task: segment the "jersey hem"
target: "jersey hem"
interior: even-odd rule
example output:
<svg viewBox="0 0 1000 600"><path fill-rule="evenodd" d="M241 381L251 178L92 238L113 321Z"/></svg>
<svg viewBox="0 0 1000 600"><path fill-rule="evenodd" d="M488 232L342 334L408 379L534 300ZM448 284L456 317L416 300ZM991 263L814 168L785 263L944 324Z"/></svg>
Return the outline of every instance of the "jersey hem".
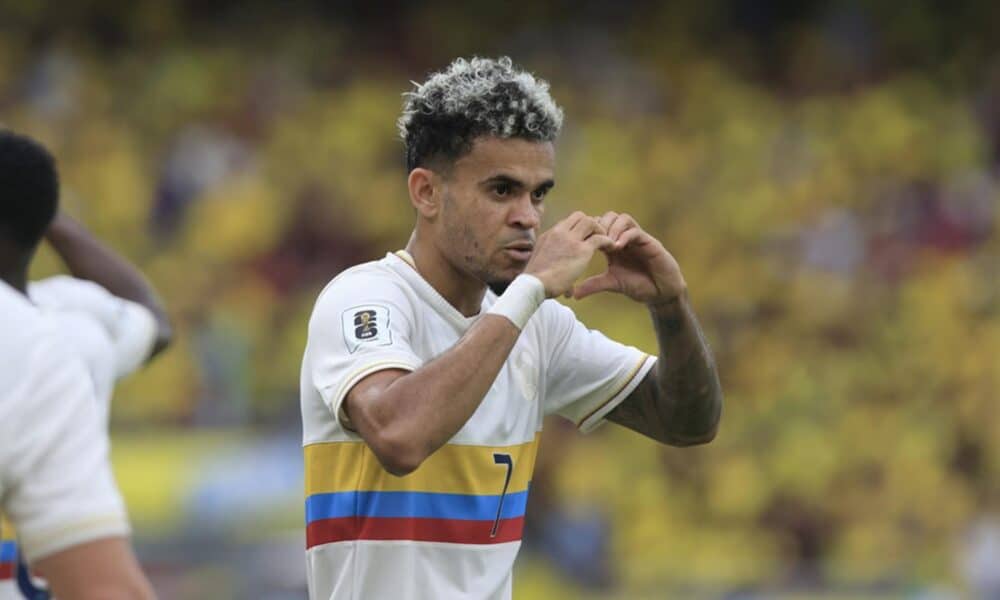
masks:
<svg viewBox="0 0 1000 600"><path fill-rule="evenodd" d="M589 433L598 427L603 421L605 416L627 398L656 362L656 358L644 353L638 363L615 394L584 417L577 425L578 430L584 434Z"/></svg>
<svg viewBox="0 0 1000 600"><path fill-rule="evenodd" d="M131 532L127 519L122 514L112 514L81 521L58 528L46 530L37 535L26 536L23 532L19 532L19 550L29 563L75 546L107 538L128 537Z"/></svg>
<svg viewBox="0 0 1000 600"><path fill-rule="evenodd" d="M343 403L350 390L365 377L379 371L391 369L400 369L412 372L420 366L416 362L398 358L378 360L371 362L356 370L343 381L328 403L330 409L339 423L345 430L355 432L355 430L343 408Z"/></svg>

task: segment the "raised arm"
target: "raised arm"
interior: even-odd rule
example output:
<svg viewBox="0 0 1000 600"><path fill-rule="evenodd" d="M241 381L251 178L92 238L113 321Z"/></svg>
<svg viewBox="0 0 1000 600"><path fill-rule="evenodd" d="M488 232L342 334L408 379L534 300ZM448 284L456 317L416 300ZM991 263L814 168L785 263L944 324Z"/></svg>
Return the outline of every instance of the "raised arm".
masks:
<svg viewBox="0 0 1000 600"><path fill-rule="evenodd" d="M652 370L628 397L608 415L608 419L666 444L677 446L686 446L710 442L715 436L721 415L722 393L713 357L685 293L663 305L649 306L660 350L656 368Z"/></svg>
<svg viewBox="0 0 1000 600"><path fill-rule="evenodd" d="M566 293L586 267L595 251L611 244L597 222L581 213L575 213L540 236L525 273L533 277L519 277L504 293L490 312L500 309L505 315L487 314L480 318L452 348L414 371L390 370L379 371L363 379L350 390L345 400L345 410L354 427L390 473L404 475L416 469L423 460L443 445L461 429L481 403L517 340L523 323L544 299Z"/></svg>
<svg viewBox="0 0 1000 600"><path fill-rule="evenodd" d="M391 369L376 372L355 385L345 399L345 410L352 424L370 447L386 470L395 475L402 476L415 470L424 459L447 442L469 419L485 396L521 332L509 319L488 313L478 320L455 346L413 372Z"/></svg>
<svg viewBox="0 0 1000 600"><path fill-rule="evenodd" d="M59 213L53 221L46 234L46 238L74 277L95 282L115 296L140 304L151 312L157 322L157 336L149 358L153 357L168 346L172 338L172 328L164 307L155 290L136 266L93 236L85 227L64 213Z"/></svg>
<svg viewBox="0 0 1000 600"><path fill-rule="evenodd" d="M656 366L624 401L607 415L610 420L668 445L685 446L706 443L714 439L721 416L723 395L714 359L688 299L687 288L677 263L660 242L642 230L630 215L608 212L600 220L608 230L608 236L616 242L608 254L609 270L582 283L573 294L578 298L602 291L619 292L647 305L651 315L659 347L659 358Z"/></svg>

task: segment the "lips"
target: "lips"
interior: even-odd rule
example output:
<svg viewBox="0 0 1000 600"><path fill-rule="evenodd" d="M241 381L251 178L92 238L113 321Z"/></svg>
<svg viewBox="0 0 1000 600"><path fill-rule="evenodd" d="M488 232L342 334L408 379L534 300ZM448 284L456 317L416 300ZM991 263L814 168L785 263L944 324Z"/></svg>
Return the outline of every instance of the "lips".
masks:
<svg viewBox="0 0 1000 600"><path fill-rule="evenodd" d="M519 242L506 246L504 249L508 256L518 261L526 262L530 259L533 249L533 245L529 242Z"/></svg>

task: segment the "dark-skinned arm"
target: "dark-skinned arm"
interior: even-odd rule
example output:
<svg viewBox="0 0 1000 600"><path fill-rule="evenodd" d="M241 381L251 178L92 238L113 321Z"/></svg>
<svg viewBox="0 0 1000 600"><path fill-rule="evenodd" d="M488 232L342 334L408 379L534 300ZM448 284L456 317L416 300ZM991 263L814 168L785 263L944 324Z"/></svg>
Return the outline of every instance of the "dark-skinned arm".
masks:
<svg viewBox="0 0 1000 600"><path fill-rule="evenodd" d="M137 267L94 237L84 226L63 213L58 213L46 233L46 238L74 277L94 282L100 285L113 295L142 305L152 313L157 323L157 336L148 360L166 348L172 339L172 327L163 305L154 289Z"/></svg>
<svg viewBox="0 0 1000 600"><path fill-rule="evenodd" d="M715 437L721 415L723 395L714 359L690 304L686 291L671 301L649 307L660 350L657 364L629 396L618 406L608 414L607 419L665 444L676 446L686 446L708 443Z"/></svg>
<svg viewBox="0 0 1000 600"><path fill-rule="evenodd" d="M706 443L714 439L721 415L722 392L713 357L688 299L687 286L676 260L657 239L641 229L633 217L627 214L610 211L599 219L615 246L605 251L608 261L608 270L585 281L574 289L573 295L578 299L603 291L619 293L648 306L660 349L657 365L625 400L608 414L607 419L666 444L683 446Z"/></svg>

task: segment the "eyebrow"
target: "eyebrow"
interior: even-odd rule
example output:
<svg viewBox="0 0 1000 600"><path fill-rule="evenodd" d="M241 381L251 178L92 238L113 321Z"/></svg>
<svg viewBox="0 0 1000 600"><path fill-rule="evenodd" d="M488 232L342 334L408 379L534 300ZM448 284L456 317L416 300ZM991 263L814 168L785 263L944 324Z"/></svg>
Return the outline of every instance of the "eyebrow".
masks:
<svg viewBox="0 0 1000 600"><path fill-rule="evenodd" d="M502 183L509 185L516 188L522 188L526 187L526 184L517 178L503 174L497 174L481 182L481 185L489 186L490 185ZM535 189L538 190L547 190L555 186L555 181L552 179L547 179L540 183Z"/></svg>

